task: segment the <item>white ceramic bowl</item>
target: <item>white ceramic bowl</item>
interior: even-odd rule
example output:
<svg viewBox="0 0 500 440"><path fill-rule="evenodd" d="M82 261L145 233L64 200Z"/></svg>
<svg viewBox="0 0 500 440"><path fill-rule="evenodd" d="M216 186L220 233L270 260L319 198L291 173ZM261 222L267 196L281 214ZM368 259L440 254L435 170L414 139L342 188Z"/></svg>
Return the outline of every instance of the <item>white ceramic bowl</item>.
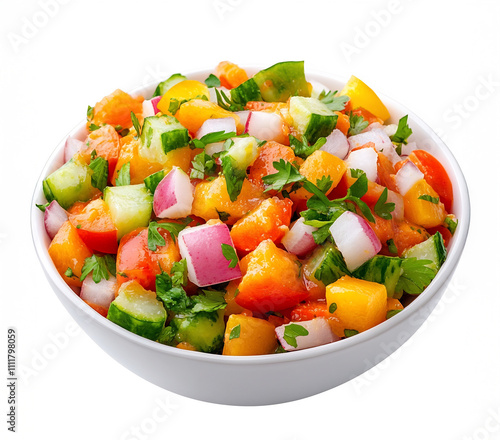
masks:
<svg viewBox="0 0 500 440"><path fill-rule="evenodd" d="M469 225L470 209L467 185L459 166L450 151L437 135L417 116L391 99L381 96L392 116L391 122L396 123L404 114L409 114L409 124L413 131L413 140L440 160L448 172L454 187L454 213L459 220L458 227L448 249L448 257L437 275L428 288L400 313L375 327L348 339L305 350L275 355L240 357L222 356L178 349L160 344L133 334L103 317L84 303L63 280L55 268L47 252L49 240L43 226L43 214L34 203L45 203L42 188L42 180L63 163L64 139L57 147L44 167L35 189L31 213L32 236L39 259L50 285L67 310L88 335L106 352L130 370L149 381L174 393L209 402L238 405L260 405L281 403L307 397L335 387L359 375L383 360L403 344L425 321L443 294L453 274L465 245ZM307 74L307 78L317 80L333 90L340 90L345 82L322 75ZM85 123L83 122L68 134L84 140L86 134ZM156 84L133 91L146 97L150 97ZM204 80L211 72L207 70L188 75L192 79ZM257 69L247 69L250 73Z"/></svg>

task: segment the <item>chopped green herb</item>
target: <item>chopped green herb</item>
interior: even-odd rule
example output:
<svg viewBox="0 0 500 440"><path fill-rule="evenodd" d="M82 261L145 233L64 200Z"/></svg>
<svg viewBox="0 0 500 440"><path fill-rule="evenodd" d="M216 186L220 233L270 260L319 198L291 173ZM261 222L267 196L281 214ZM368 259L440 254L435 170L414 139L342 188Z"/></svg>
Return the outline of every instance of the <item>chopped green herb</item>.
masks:
<svg viewBox="0 0 500 440"><path fill-rule="evenodd" d="M93 119L94 115L94 107L92 107L89 105L87 109L87 120L90 121Z"/></svg>
<svg viewBox="0 0 500 440"><path fill-rule="evenodd" d="M35 204L35 206L43 212L45 212L46 208L50 205L50 202L45 203L47 204Z"/></svg>
<svg viewBox="0 0 500 440"><path fill-rule="evenodd" d="M216 94L217 98L217 104L222 108L229 111L233 112L245 110L243 105L232 100L233 99L229 97L221 90L215 89Z"/></svg>
<svg viewBox="0 0 500 440"><path fill-rule="evenodd" d="M184 99L183 100L179 100L175 98L171 98L169 105L168 111L173 115L175 115L182 104L186 103L188 101Z"/></svg>
<svg viewBox="0 0 500 440"><path fill-rule="evenodd" d="M394 316L403 310L399 309L395 309L393 310L389 310L386 314L386 319L388 319Z"/></svg>
<svg viewBox="0 0 500 440"><path fill-rule="evenodd" d="M141 126L138 119L133 111L131 111L130 114L133 125L136 131L138 137L141 136L142 130Z"/></svg>
<svg viewBox="0 0 500 440"><path fill-rule="evenodd" d="M234 166L234 160L228 155L222 156L222 171L224 175L226 183L226 188L231 201L234 202L236 201L241 191L245 178L247 177L246 170L239 169L238 167Z"/></svg>
<svg viewBox="0 0 500 440"><path fill-rule="evenodd" d="M120 169L117 173L117 177L115 181L115 185L118 186L123 186L130 185L131 180L130 175L130 162L126 162Z"/></svg>
<svg viewBox="0 0 500 440"><path fill-rule="evenodd" d="M390 252L393 254L398 254L398 250L393 239L390 239L386 241L386 243L388 247L389 252Z"/></svg>
<svg viewBox="0 0 500 440"><path fill-rule="evenodd" d="M236 339L240 337L241 326L239 323L237 326L233 327L229 335L229 340Z"/></svg>
<svg viewBox="0 0 500 440"><path fill-rule="evenodd" d="M213 74L210 74L204 81L206 85L210 88L215 87L220 87L221 85L221 83L218 77Z"/></svg>
<svg viewBox="0 0 500 440"><path fill-rule="evenodd" d="M215 208L219 218L221 221L225 222L230 218L230 214L226 212L222 211L218 211L217 208Z"/></svg>
<svg viewBox="0 0 500 440"><path fill-rule="evenodd" d="M95 283L99 283L103 278L107 280L109 279L109 274L116 277L116 262L114 257L108 254L102 255L93 254L92 256L85 259L81 274L80 281L83 281L92 271L92 278Z"/></svg>
<svg viewBox="0 0 500 440"><path fill-rule="evenodd" d="M98 190L103 191L107 184L108 176L108 161L102 157L99 156L92 159L89 166L93 171L91 178L91 185L95 188L100 189Z"/></svg>
<svg viewBox="0 0 500 440"><path fill-rule="evenodd" d="M69 267L68 267L64 274L66 277L70 278L74 276L72 269Z"/></svg>
<svg viewBox="0 0 500 440"><path fill-rule="evenodd" d="M394 135L390 137L393 142L400 145L403 144L407 144L407 140L408 138L412 133L411 128L407 125L408 115L407 115L399 119L397 130Z"/></svg>
<svg viewBox="0 0 500 440"><path fill-rule="evenodd" d="M359 333L359 331L352 329L345 329L344 331L344 335L347 339L348 338L355 335Z"/></svg>
<svg viewBox="0 0 500 440"><path fill-rule="evenodd" d="M328 93L324 90L319 94L318 99L324 104L332 111L340 111L344 110L346 104L349 100L349 97L345 95L337 95L338 91L328 91Z"/></svg>
<svg viewBox="0 0 500 440"><path fill-rule="evenodd" d="M167 230L175 243L179 232L183 230L192 220L189 216L180 223L165 222L159 223L153 221L149 223L148 230L148 249L152 251L156 251L158 246L165 246L166 242L162 235L158 231L159 228Z"/></svg>
<svg viewBox="0 0 500 440"><path fill-rule="evenodd" d="M445 218L444 222L444 226L449 230L452 235L455 233L458 223L457 219L452 216L453 215L449 215Z"/></svg>
<svg viewBox="0 0 500 440"><path fill-rule="evenodd" d="M216 163L212 156L208 155L203 150L201 153L197 154L194 158L192 162L192 169L190 175L190 179L204 179L206 175L214 175L216 171Z"/></svg>
<svg viewBox="0 0 500 440"><path fill-rule="evenodd" d="M263 182L267 185L266 191L275 190L279 192L287 185L291 183L304 181L305 177L301 175L298 169L294 167L291 163L284 160L285 159L280 159L279 162L273 162L274 168L278 171L277 173L265 176L262 178Z"/></svg>
<svg viewBox="0 0 500 440"><path fill-rule="evenodd" d="M348 131L348 135L351 136L356 135L360 133L369 126L369 122L364 119L363 116L352 113L354 112L349 112L349 117L350 127Z"/></svg>
<svg viewBox="0 0 500 440"><path fill-rule="evenodd" d="M224 292L219 291L215 290L203 290L203 293L192 297L193 303L192 313L206 312L213 312L225 308L227 304L224 299Z"/></svg>
<svg viewBox="0 0 500 440"><path fill-rule="evenodd" d="M91 123L89 127L89 131L92 132L97 130L101 127L93 123Z"/></svg>
<svg viewBox="0 0 500 440"><path fill-rule="evenodd" d="M404 258L402 261L402 269L403 271L396 287L396 291L404 290L407 294L420 294L430 283L436 274L436 270L428 266L433 261L425 259L409 258Z"/></svg>
<svg viewBox="0 0 500 440"><path fill-rule="evenodd" d="M439 197L432 197L431 195L425 194L418 197L418 199L419 199L430 202L434 204L438 204L439 202Z"/></svg>
<svg viewBox="0 0 500 440"><path fill-rule="evenodd" d="M335 303L331 303L329 307L329 313L333 314L337 309L337 304Z"/></svg>
<svg viewBox="0 0 500 440"><path fill-rule="evenodd" d="M297 348L297 343L296 338L299 336L307 336L309 333L307 329L302 326L297 324L292 323L285 326L283 338L291 347Z"/></svg>
<svg viewBox="0 0 500 440"><path fill-rule="evenodd" d="M238 262L238 257L235 250L233 246L223 243L221 244L222 252L222 253L225 259L229 261L229 265L228 266L229 268L233 268L237 266Z"/></svg>
<svg viewBox="0 0 500 440"><path fill-rule="evenodd" d="M312 145L310 145L304 135L301 141L292 135L289 135L290 145L294 151L295 155L300 157L304 159L311 155L313 153L321 148L326 142L326 137L321 137Z"/></svg>
<svg viewBox="0 0 500 440"><path fill-rule="evenodd" d="M390 214L395 208L395 203L386 203L388 195L388 189L385 187L382 193L374 206L374 210L377 215L382 218L386 220L392 219L392 215Z"/></svg>
<svg viewBox="0 0 500 440"><path fill-rule="evenodd" d="M165 170L161 170L157 172L152 174L144 179L144 183L147 189L153 194L154 194L156 189L158 185L165 176Z"/></svg>

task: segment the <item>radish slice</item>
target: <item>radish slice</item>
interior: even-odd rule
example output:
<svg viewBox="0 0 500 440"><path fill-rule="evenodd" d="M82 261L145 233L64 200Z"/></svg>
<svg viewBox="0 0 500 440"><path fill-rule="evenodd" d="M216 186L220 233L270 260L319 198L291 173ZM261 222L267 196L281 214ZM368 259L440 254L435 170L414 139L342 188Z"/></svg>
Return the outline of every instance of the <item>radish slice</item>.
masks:
<svg viewBox="0 0 500 440"><path fill-rule="evenodd" d="M241 124L246 127L247 121L251 111L245 110L243 111L239 111L234 113L239 116Z"/></svg>
<svg viewBox="0 0 500 440"><path fill-rule="evenodd" d="M44 223L46 231L51 240L53 239L65 221L66 222L68 219L68 215L67 211L62 208L57 201L53 200L45 209L44 216Z"/></svg>
<svg viewBox="0 0 500 440"><path fill-rule="evenodd" d="M318 229L314 227L304 224L304 218L302 217L293 223L289 231L286 233L281 241L287 251L298 256L303 256L314 249L317 245L313 237L312 233Z"/></svg>
<svg viewBox="0 0 500 440"><path fill-rule="evenodd" d="M345 162L350 169L358 169L364 171L368 179L369 180L375 182L378 176L378 156L376 152L373 148L365 148L354 151L351 151Z"/></svg>
<svg viewBox="0 0 500 440"><path fill-rule="evenodd" d="M395 177L396 184L400 194L403 196L409 191L411 187L420 180L424 178L424 174L420 171L414 163L408 160L399 170L396 174Z"/></svg>
<svg viewBox="0 0 500 440"><path fill-rule="evenodd" d="M178 240L181 257L186 259L188 271L188 277L191 282L200 287L217 284L236 279L241 277L241 272L236 254L228 226L222 223L219 223L210 225L206 224L194 227L186 228L179 233ZM228 259L223 255L223 248L228 249L224 244L231 246L234 251L234 256L236 260ZM236 263L235 267L228 267L232 265Z"/></svg>
<svg viewBox="0 0 500 440"><path fill-rule="evenodd" d="M157 107L158 102L160 101L162 97L161 96L157 96L155 97L154 97L150 100L144 100L143 103L143 112L142 116L145 118L146 117L155 116L158 112L159 111Z"/></svg>
<svg viewBox="0 0 500 440"><path fill-rule="evenodd" d="M398 220L403 220L404 216L404 201L403 196L393 191L389 190L388 189L387 203L393 203L395 204L395 208L391 213L393 219Z"/></svg>
<svg viewBox="0 0 500 440"><path fill-rule="evenodd" d="M81 288L80 297L84 300L104 308L108 309L111 302L115 299L119 286L116 278L110 275L109 279L102 278L99 283L95 283L92 278L92 276L87 276L84 280Z"/></svg>
<svg viewBox="0 0 500 440"><path fill-rule="evenodd" d="M332 236L337 247L342 254L346 263L348 269L352 271L377 254L381 250L382 246L380 241L368 222L362 217L350 211L346 211L338 217L329 229Z"/></svg>
<svg viewBox="0 0 500 440"><path fill-rule="evenodd" d="M173 167L171 171L162 179L155 190L153 202L153 208L156 216L160 218L167 218L174 219L186 217L191 214L193 201L194 200L193 191L194 190L189 177L183 170L177 167Z"/></svg>
<svg viewBox="0 0 500 440"><path fill-rule="evenodd" d="M326 141L324 145L319 150L325 151L343 160L346 156L349 150L349 143L346 136L338 129L334 129L331 134L326 137Z"/></svg>
<svg viewBox="0 0 500 440"><path fill-rule="evenodd" d="M207 119L202 125L196 134L196 138L199 139L205 135L211 133L222 131L227 133L234 132L236 133L236 124L234 118L230 117L226 118Z"/></svg>
<svg viewBox="0 0 500 440"><path fill-rule="evenodd" d="M262 140L273 141L280 140L283 136L283 122L280 116L276 114L262 111L256 111L254 112L250 112L245 127L245 131L250 135Z"/></svg>
<svg viewBox="0 0 500 440"><path fill-rule="evenodd" d="M65 144L64 151L64 163L68 162L71 158L85 146L84 142L72 137L68 137Z"/></svg>
<svg viewBox="0 0 500 440"><path fill-rule="evenodd" d="M293 322L276 327L275 331L276 335L284 349L287 351L292 351L304 349L322 345L340 340L332 331L326 319L321 317L307 321ZM296 347L295 347L285 340L285 332L290 325L295 326L299 326L309 334L297 336L294 339L296 343ZM292 328L290 328L291 332L293 334Z"/></svg>

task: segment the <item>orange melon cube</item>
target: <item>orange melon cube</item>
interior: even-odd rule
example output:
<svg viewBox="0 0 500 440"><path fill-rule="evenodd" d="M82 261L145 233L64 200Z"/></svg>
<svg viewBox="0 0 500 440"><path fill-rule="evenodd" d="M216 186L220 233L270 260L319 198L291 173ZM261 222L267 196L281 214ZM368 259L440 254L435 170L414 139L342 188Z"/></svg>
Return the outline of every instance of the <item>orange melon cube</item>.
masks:
<svg viewBox="0 0 500 440"><path fill-rule="evenodd" d="M414 184L403 197L404 201L404 209L405 217L410 221L425 228L429 228L441 225L446 217L447 214L443 203L439 201L439 196L427 182L423 178ZM419 198L429 196L438 201L437 203Z"/></svg>

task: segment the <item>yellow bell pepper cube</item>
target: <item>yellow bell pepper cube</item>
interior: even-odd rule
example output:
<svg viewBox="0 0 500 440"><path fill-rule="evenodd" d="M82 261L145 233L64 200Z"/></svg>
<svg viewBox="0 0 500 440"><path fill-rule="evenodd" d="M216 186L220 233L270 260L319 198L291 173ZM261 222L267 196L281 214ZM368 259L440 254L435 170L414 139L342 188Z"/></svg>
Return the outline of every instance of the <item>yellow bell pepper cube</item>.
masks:
<svg viewBox="0 0 500 440"><path fill-rule="evenodd" d="M176 100L180 102L184 100L190 100L195 98L204 96L209 100L209 88L204 84L195 80L184 80L171 87L163 96L157 104L157 108L164 114L173 115L169 110L171 101Z"/></svg>

